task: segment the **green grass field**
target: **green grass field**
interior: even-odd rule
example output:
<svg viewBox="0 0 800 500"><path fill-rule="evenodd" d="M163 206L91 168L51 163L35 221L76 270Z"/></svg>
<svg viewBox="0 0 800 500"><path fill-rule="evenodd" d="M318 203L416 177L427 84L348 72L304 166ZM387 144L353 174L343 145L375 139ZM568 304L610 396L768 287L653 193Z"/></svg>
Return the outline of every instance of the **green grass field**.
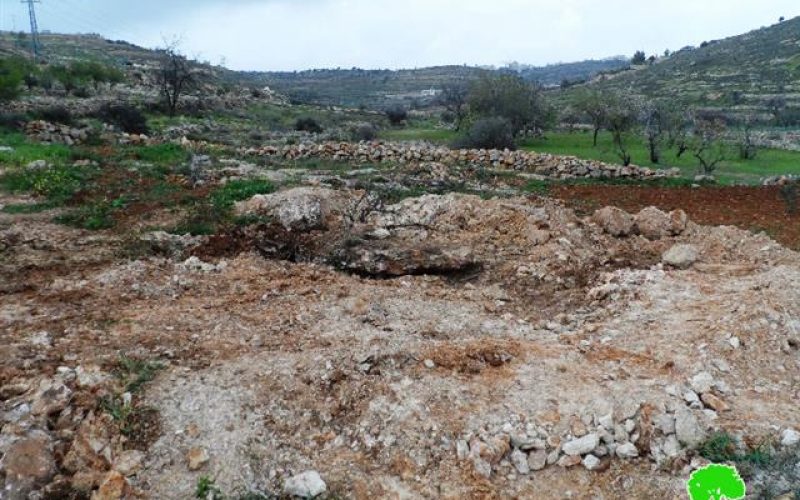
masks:
<svg viewBox="0 0 800 500"><path fill-rule="evenodd" d="M740 160L736 150L732 146L726 154L726 158L718 167L714 174L720 182L728 184L735 183L757 183L763 177L785 174L800 174L800 152L771 149L761 149L754 160ZM586 132L564 133L548 132L543 139L529 140L520 145L523 149L537 152L575 156L580 158L597 160L609 163L621 163L613 147L611 135L605 132L600 135L597 148L593 146L591 133ZM692 177L699 172L699 163L688 151L678 158L675 150L663 150L660 164L654 164L649 161L649 155L642 139L638 137L629 137L628 142L634 164L654 168L680 168L685 177Z"/></svg>
<svg viewBox="0 0 800 500"><path fill-rule="evenodd" d="M433 143L446 145L451 143L458 137L454 131L446 129L420 128L394 128L390 129L382 130L379 135L380 139L391 141L416 141L421 140L428 141Z"/></svg>
<svg viewBox="0 0 800 500"><path fill-rule="evenodd" d="M719 165L714 173L720 183L727 184L741 183L756 184L764 177L787 174L800 174L800 152L772 149L760 149L755 160L741 160L735 147L731 146L727 151L725 160ZM571 156L620 165L621 161L613 146L610 133L604 132L600 134L597 147L593 146L591 133L579 131L574 133L562 132L547 132L543 138L525 140L520 145L521 149L543 153ZM660 169L679 168L685 177L692 178L700 172L698 160L688 151L678 158L675 150L663 150L660 164L654 164L649 161L649 155L642 137L631 135L626 142L630 150L634 164L647 167ZM449 145L459 136L452 130L424 127L415 124L408 128L388 129L382 131L378 138L391 141L406 141L423 140L439 144Z"/></svg>

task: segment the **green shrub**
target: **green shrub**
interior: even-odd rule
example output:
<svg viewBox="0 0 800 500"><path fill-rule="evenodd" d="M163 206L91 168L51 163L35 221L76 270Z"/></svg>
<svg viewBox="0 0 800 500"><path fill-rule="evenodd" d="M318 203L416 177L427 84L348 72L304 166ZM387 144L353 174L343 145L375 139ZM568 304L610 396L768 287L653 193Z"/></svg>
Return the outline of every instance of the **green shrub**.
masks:
<svg viewBox="0 0 800 500"><path fill-rule="evenodd" d="M456 142L456 147L461 148L488 149L515 149L514 136L514 131L511 123L506 118L488 118L476 121L462 138Z"/></svg>
<svg viewBox="0 0 800 500"><path fill-rule="evenodd" d="M68 125L72 125L74 122L74 118L72 112L64 106L50 106L52 107L45 108L35 112L34 117L38 119L53 123Z"/></svg>
<svg viewBox="0 0 800 500"><path fill-rule="evenodd" d="M21 58L15 57L5 58L0 59L0 102L13 100L19 96L24 78L29 69L29 65L27 61Z"/></svg>
<svg viewBox="0 0 800 500"><path fill-rule="evenodd" d="M390 123L395 126L399 125L406 121L408 117L408 112L404 106L398 105L393 105L385 111L387 117Z"/></svg>
<svg viewBox="0 0 800 500"><path fill-rule="evenodd" d="M128 104L113 104L109 103L102 106L97 112L95 116L103 122L114 125L126 133L135 134L148 134L149 132L145 115L136 107Z"/></svg>
<svg viewBox="0 0 800 500"><path fill-rule="evenodd" d="M211 195L212 204L216 207L222 209L230 209L237 202L249 199L258 194L268 194L274 192L275 188L273 184L265 180L235 180L227 183L223 186L214 191Z"/></svg>
<svg viewBox="0 0 800 500"><path fill-rule="evenodd" d="M185 162L189 159L189 153L179 145L166 143L156 145L136 147L132 149L134 156L142 161L152 163L159 165L174 165Z"/></svg>
<svg viewBox="0 0 800 500"><path fill-rule="evenodd" d="M377 136L377 131L374 125L367 123L363 123L355 126L351 128L350 133L352 140L357 141L373 141Z"/></svg>
<svg viewBox="0 0 800 500"><path fill-rule="evenodd" d="M113 212L115 208L111 202L102 201L95 203L79 207L61 216L57 217L57 222L67 225L93 231L112 228L116 224L113 216Z"/></svg>
<svg viewBox="0 0 800 500"><path fill-rule="evenodd" d="M321 125L312 117L301 117L296 120L294 129L297 131L303 131L311 133L322 133L323 129Z"/></svg>

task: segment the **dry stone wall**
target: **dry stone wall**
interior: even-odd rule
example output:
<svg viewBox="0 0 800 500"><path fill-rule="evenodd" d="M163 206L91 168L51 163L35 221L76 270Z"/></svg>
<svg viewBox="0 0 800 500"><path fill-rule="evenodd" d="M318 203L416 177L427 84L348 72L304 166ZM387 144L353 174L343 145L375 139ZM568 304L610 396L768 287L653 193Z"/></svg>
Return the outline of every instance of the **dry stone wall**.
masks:
<svg viewBox="0 0 800 500"><path fill-rule="evenodd" d="M244 154L258 156L277 157L289 160L296 160L313 158L354 163L385 163L439 162L447 165L458 164L468 164L491 168L503 168L534 173L549 177L563 179L586 178L617 178L650 179L680 176L678 169L666 170L655 170L631 165L627 167L571 157L523 151L472 149L461 149L457 150L425 143L401 143L367 142L354 143L340 142L326 142L319 144L305 144L281 146L268 146L245 149Z"/></svg>

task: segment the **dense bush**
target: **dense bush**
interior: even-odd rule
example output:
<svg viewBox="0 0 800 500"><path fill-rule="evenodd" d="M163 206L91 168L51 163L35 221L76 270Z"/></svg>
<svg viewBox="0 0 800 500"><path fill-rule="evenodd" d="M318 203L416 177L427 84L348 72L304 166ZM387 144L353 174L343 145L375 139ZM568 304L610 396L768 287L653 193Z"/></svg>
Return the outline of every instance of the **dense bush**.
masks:
<svg viewBox="0 0 800 500"><path fill-rule="evenodd" d="M24 59L18 58L4 58L0 60L0 102L13 100L19 95L21 86L27 71L27 63Z"/></svg>
<svg viewBox="0 0 800 500"><path fill-rule="evenodd" d="M483 149L515 149L514 136L514 130L510 121L504 118L495 117L483 119L476 121L462 138L456 142L456 147L462 148Z"/></svg>
<svg viewBox="0 0 800 500"><path fill-rule="evenodd" d="M114 125L125 132L133 134L148 134L149 132L145 115L136 107L128 104L111 104L109 103L101 107L96 114L97 118L106 123Z"/></svg>
<svg viewBox="0 0 800 500"><path fill-rule="evenodd" d="M394 105L385 110L385 112L387 117L390 123L395 126L399 125L406 121L408 117L408 112L404 106L398 105Z"/></svg>
<svg viewBox="0 0 800 500"><path fill-rule="evenodd" d="M321 125L312 117L301 117L296 120L295 125L295 131L303 131L311 133L322 133L323 129Z"/></svg>
<svg viewBox="0 0 800 500"><path fill-rule="evenodd" d="M351 139L357 141L370 141L374 140L377 136L377 131L374 125L367 123L363 123L355 126L350 130L351 134Z"/></svg>
<svg viewBox="0 0 800 500"><path fill-rule="evenodd" d="M17 113L0 113L0 128L11 129L13 130L18 129L22 129L27 119L25 115Z"/></svg>
<svg viewBox="0 0 800 500"><path fill-rule="evenodd" d="M61 106L54 106L34 112L34 117L38 119L53 123L56 123L66 125L72 125L74 122L74 118L71 111L65 107Z"/></svg>

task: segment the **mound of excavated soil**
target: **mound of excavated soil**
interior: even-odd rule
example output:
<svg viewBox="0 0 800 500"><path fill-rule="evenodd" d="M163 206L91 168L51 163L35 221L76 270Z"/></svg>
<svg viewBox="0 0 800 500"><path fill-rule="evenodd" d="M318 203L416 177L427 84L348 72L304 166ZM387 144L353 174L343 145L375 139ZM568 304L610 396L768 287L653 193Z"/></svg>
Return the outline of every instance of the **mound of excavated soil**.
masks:
<svg viewBox="0 0 800 500"><path fill-rule="evenodd" d="M345 498L644 498L682 498L691 468L701 465L695 449L712 431L724 429L748 444L788 437L800 424L796 403L800 398L800 258L769 239L729 227L704 227L685 220L685 214L650 210L637 215L608 210L584 219L557 202L536 198L489 200L464 195L426 196L383 208L360 192L304 188L250 200L238 210L265 216L274 222L247 230L253 250L224 261L158 257L124 263L109 256L118 242L32 220L10 221L0 232L3 278L27 286L4 289L0 309L0 424L0 476L10 494L100 489L110 499L129 492L151 498L192 498L200 477L209 476L226 494L318 491L323 481L328 492ZM124 391L111 375L119 353L167 365L142 392L129 395L134 416L115 419L97 401ZM35 466L13 461L22 448L41 461Z"/></svg>

